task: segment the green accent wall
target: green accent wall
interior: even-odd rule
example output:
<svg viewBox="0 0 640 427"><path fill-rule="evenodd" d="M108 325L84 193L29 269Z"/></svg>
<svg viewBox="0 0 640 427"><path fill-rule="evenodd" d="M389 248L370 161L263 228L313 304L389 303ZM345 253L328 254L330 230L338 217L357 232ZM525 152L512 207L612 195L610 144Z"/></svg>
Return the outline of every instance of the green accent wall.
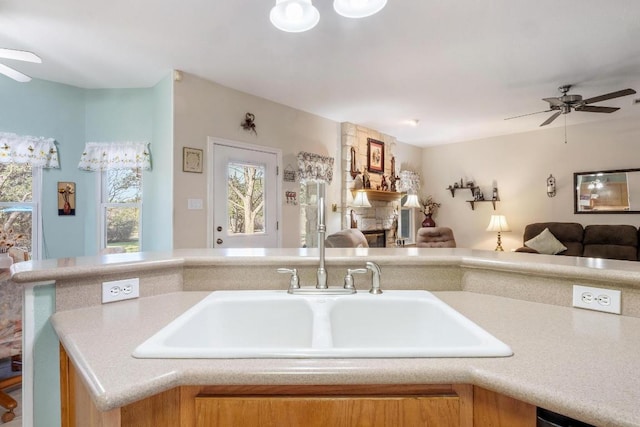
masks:
<svg viewBox="0 0 640 427"><path fill-rule="evenodd" d="M173 82L169 74L154 87L137 89L84 89L62 84L34 79L29 83L18 83L0 75L0 132L55 138L59 152L60 169L44 170L41 213L43 225L43 245L42 258L61 258L97 254L98 238L96 174L79 170L77 166L86 142L130 141L145 140L151 142L152 170L143 174L143 250L148 251L163 251L172 249L172 222ZM59 370L58 340L48 319L55 312L55 285L47 285L35 288L34 401L34 426L39 427L54 427L60 425ZM58 180L76 182L76 216L57 216L57 184Z"/></svg>

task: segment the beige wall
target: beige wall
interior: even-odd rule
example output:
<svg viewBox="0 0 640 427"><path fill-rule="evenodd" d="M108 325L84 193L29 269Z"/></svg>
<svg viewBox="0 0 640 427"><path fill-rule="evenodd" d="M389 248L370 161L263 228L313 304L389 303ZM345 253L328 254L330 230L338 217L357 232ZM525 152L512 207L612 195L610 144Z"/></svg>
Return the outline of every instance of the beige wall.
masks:
<svg viewBox="0 0 640 427"><path fill-rule="evenodd" d="M210 167L206 161L207 137L215 137L281 149L283 154L283 167L290 165L297 169L297 152L304 151L336 157L335 175L332 184L326 187L327 203L340 203L341 172L339 167L340 139L340 126L336 122L219 85L184 72L182 80L174 83L174 248L206 248L207 210L187 210L187 199L201 199L207 204L207 177L206 168ZM283 247L299 247L299 206L286 205L282 194L282 211ZM182 150L184 146L205 150L205 171L201 174L182 172ZM242 129L240 125L248 111L256 116L257 136ZM340 229L340 213L327 209L327 225L329 233ZM299 186L294 183L283 183L282 191L299 191Z"/></svg>
<svg viewBox="0 0 640 427"><path fill-rule="evenodd" d="M508 251L521 246L524 226L532 222L555 221L577 222L583 224L623 224L640 225L640 214L573 214L573 173L603 169L640 168L640 117L631 115L629 117L567 127L567 143L564 142L564 128L560 127L455 144L424 148L423 155L421 195L432 194L442 205L435 218L437 225L452 227L458 246L492 250L496 243L496 234L485 231L492 213L505 214L513 232L503 234L503 247ZM490 203L477 204L474 212L465 201L471 199L469 190L458 191L453 199L446 187L461 179L473 179L489 199L494 183L498 187L500 200L494 213ZM553 199L546 196L546 178L552 173L557 180L557 195Z"/></svg>

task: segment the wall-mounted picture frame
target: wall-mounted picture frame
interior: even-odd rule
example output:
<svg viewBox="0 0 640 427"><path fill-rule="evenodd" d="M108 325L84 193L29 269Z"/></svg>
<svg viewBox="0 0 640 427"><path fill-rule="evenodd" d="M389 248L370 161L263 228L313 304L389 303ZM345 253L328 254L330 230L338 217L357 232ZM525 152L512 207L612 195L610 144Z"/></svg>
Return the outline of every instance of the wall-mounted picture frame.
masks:
<svg viewBox="0 0 640 427"><path fill-rule="evenodd" d="M76 212L76 201L75 197L76 189L76 184L73 182L58 182L57 188L58 198L58 216L75 216Z"/></svg>
<svg viewBox="0 0 640 427"><path fill-rule="evenodd" d="M187 147L183 147L183 172L198 173L203 173L203 150L194 148Z"/></svg>
<svg viewBox="0 0 640 427"><path fill-rule="evenodd" d="M384 174L384 142L379 141L371 138L367 138L367 170L372 173Z"/></svg>

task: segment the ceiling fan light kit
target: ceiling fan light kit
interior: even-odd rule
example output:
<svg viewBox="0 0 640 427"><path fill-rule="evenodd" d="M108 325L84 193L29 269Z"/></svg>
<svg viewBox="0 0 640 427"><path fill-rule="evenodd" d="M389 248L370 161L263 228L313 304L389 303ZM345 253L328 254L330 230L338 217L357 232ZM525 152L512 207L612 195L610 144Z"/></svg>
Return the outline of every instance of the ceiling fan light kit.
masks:
<svg viewBox="0 0 640 427"><path fill-rule="evenodd" d="M276 0L276 5L271 9L270 16L271 23L277 28L286 32L302 32L310 30L317 25L320 19L319 11L315 8L310 0ZM380 11L386 4L388 0L334 0L334 10L339 14L348 18L361 18L370 16Z"/></svg>
<svg viewBox="0 0 640 427"><path fill-rule="evenodd" d="M0 58L4 58L12 60L22 61L36 63L40 63L42 62L41 58L36 55L32 52L12 49L0 48ZM0 73L19 82L29 82L32 78L6 65L0 64Z"/></svg>

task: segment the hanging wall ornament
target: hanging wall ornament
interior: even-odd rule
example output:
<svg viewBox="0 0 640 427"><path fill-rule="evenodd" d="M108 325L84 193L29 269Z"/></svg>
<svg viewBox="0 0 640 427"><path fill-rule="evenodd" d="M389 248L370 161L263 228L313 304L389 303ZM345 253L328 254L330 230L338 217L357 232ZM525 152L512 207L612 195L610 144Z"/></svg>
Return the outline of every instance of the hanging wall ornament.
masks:
<svg viewBox="0 0 640 427"><path fill-rule="evenodd" d="M257 133L255 121L255 115L251 113L247 112L245 115L245 119L241 124L242 128L247 131L251 132L257 136Z"/></svg>

